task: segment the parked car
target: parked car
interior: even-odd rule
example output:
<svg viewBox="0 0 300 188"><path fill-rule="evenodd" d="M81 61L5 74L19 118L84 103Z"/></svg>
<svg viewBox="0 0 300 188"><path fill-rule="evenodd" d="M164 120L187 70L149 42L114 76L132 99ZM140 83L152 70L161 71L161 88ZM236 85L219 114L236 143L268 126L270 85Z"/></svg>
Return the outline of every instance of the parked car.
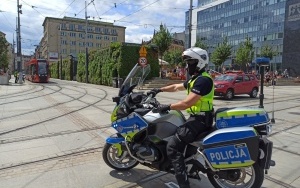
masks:
<svg viewBox="0 0 300 188"><path fill-rule="evenodd" d="M236 95L245 94L249 94L251 98L256 98L258 94L259 86L259 82L255 75L253 74L246 74L242 72L238 71L239 72L228 72L219 76L214 79L215 91L215 96L222 96L226 99L231 99Z"/></svg>

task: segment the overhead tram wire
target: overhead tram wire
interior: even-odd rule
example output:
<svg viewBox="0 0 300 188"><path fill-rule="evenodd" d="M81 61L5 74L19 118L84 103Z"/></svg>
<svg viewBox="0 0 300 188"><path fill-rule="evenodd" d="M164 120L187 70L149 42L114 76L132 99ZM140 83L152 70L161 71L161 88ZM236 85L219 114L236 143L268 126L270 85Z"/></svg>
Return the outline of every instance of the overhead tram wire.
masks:
<svg viewBox="0 0 300 188"><path fill-rule="evenodd" d="M22 2L29 6L37 12L38 12L41 16L46 17L42 14L37 10L36 9L37 7L29 4L23 0L21 0Z"/></svg>
<svg viewBox="0 0 300 188"><path fill-rule="evenodd" d="M76 14L75 13L75 17L78 15L84 10L92 3L95 1L93 0L91 0L85 7Z"/></svg>
<svg viewBox="0 0 300 188"><path fill-rule="evenodd" d="M7 18L4 13L4 11L0 11L6 20L8 24L9 24L13 31L15 31L15 29L12 25Z"/></svg>
<svg viewBox="0 0 300 188"><path fill-rule="evenodd" d="M58 17L59 17L65 13L66 11L76 0L73 0L67 7Z"/></svg>
<svg viewBox="0 0 300 188"><path fill-rule="evenodd" d="M114 3L114 6L113 6L108 10L101 14L100 16L98 14L99 18L100 20L101 18L102 17L99 17L105 14L114 8L117 8L117 4L118 3ZM126 1L123 1L120 3L118 5L120 5L129 0L124 0Z"/></svg>
<svg viewBox="0 0 300 188"><path fill-rule="evenodd" d="M150 6L153 4L157 3L159 0L157 0L145 6L140 9L139 9L136 11L121 18L117 20L114 21L117 22L132 15Z"/></svg>

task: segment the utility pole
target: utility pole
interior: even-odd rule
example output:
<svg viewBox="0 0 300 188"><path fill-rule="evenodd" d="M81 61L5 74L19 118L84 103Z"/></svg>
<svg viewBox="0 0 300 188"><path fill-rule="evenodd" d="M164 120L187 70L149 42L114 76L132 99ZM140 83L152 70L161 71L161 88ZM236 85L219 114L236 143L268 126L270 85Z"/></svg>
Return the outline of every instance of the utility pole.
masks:
<svg viewBox="0 0 300 188"><path fill-rule="evenodd" d="M15 46L14 33L13 34L13 45L12 49L13 57L13 70L12 68L11 73L15 74L14 73L15 69Z"/></svg>
<svg viewBox="0 0 300 188"><path fill-rule="evenodd" d="M17 10L18 14L17 21L17 44L18 42L17 49L17 64L19 75L18 73L19 80L18 78L18 83L22 83L22 76L23 76L21 71L22 69L22 61L21 44L21 38L20 21L20 14L22 14L22 9L21 11L22 5L19 5L19 0L17 0Z"/></svg>
<svg viewBox="0 0 300 188"><path fill-rule="evenodd" d="M61 31L62 23L60 23L59 30L60 30L59 34L60 38L60 62L59 67L60 65L59 70L60 78L62 81L62 40Z"/></svg>
<svg viewBox="0 0 300 188"><path fill-rule="evenodd" d="M191 46L191 42L192 28L192 12L193 4L193 0L190 0L190 4L189 15L189 43L188 47L191 48L192 44Z"/></svg>
<svg viewBox="0 0 300 188"><path fill-rule="evenodd" d="M88 24L87 17L88 19L87 12L87 3L85 0L85 19L86 23L85 32L85 50L86 60L85 65L86 79L86 83L88 83L88 52L87 37L88 31L87 26L88 28Z"/></svg>
<svg viewBox="0 0 300 188"><path fill-rule="evenodd" d="M192 45L191 44L192 26L192 12L193 4L193 0L190 0L190 4L189 15L189 27L188 42L188 48L191 48ZM186 80L189 80L190 78L190 74L189 76L188 70L184 71L186 72Z"/></svg>

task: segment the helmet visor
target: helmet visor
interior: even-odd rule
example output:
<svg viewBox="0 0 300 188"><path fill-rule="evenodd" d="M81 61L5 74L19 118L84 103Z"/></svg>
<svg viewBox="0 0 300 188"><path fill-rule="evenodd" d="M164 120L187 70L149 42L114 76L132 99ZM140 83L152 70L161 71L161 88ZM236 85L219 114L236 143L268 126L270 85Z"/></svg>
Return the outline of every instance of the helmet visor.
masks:
<svg viewBox="0 0 300 188"><path fill-rule="evenodd" d="M188 59L184 60L185 63L189 65L197 64L198 62L198 60L196 59Z"/></svg>

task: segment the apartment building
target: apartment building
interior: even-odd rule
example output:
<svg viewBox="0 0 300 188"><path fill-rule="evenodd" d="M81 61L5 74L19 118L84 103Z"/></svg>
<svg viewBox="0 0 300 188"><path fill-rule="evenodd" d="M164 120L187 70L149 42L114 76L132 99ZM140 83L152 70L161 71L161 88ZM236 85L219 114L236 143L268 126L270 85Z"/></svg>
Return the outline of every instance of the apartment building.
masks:
<svg viewBox="0 0 300 188"><path fill-rule="evenodd" d="M299 0L214 0L198 0L198 6L192 10L192 27L191 40L192 47L195 43L197 38L200 38L209 45L208 53L212 53L217 45L222 41L224 37L227 37L229 42L233 47L233 56L225 63L230 64L234 61L236 51L240 43L244 41L246 36L249 36L253 42L255 50L255 54L260 54L261 47L265 45L272 46L273 49L278 52L278 55L274 57L271 62L274 67L279 70L289 69L295 75L300 75L300 57L299 53L300 47L299 43L300 29L300 5ZM186 39L188 38L189 30L189 12L186 12Z"/></svg>
<svg viewBox="0 0 300 188"><path fill-rule="evenodd" d="M68 17L58 18L50 17L46 17L43 23L44 31L44 35L39 45L36 49L36 56L47 59L50 61L57 61L61 55L63 59L67 58L71 55L77 57L78 53L85 53L86 45L89 51L93 49L105 48L109 46L111 42L125 42L125 31L126 27L121 26L117 26L112 23L90 20L88 20L87 27L87 37L86 34L86 19L81 19Z"/></svg>

